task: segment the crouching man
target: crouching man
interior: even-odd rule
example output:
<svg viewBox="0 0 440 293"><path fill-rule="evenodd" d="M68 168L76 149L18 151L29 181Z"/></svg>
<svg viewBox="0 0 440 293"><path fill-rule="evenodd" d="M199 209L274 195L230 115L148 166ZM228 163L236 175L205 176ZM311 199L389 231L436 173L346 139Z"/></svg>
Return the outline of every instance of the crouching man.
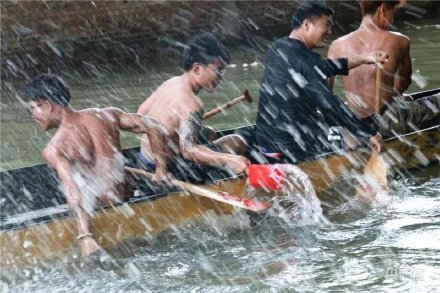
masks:
<svg viewBox="0 0 440 293"><path fill-rule="evenodd" d="M122 155L119 130L123 130L135 133L142 133L148 135L151 146L156 154L156 176L160 181L166 173L160 151L163 146L163 140L159 125L156 121L146 116L126 113L116 108L88 109L77 111L70 106L70 90L64 81L56 75L41 75L30 82L26 88L24 99L33 118L43 130L58 129L44 150L43 155L51 167L55 169L61 180L66 196L68 204L76 220L78 234L77 238L80 243L82 255L86 256L100 249L90 230L90 215L97 205L106 206L120 203L126 198L130 196L130 190L127 184L124 169L124 159Z"/></svg>

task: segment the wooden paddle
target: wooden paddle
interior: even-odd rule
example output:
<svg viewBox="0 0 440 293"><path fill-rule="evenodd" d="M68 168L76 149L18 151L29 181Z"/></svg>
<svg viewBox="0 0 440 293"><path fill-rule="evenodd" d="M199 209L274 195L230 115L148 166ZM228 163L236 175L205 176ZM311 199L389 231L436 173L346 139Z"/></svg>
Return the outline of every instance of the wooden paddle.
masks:
<svg viewBox="0 0 440 293"><path fill-rule="evenodd" d="M382 72L381 67L378 63L376 66L376 70L375 89L375 111L376 113L380 113L381 105L381 90L382 76Z"/></svg>
<svg viewBox="0 0 440 293"><path fill-rule="evenodd" d="M206 197L228 204L242 208L257 212L264 210L271 207L271 203L266 202L262 202L249 198L232 195L226 192L219 192L211 190L186 182L173 179L170 182L174 185L190 192L197 195ZM152 179L154 175L151 173L138 169L126 166L123 168L133 174L140 175L144 176L150 179Z"/></svg>
<svg viewBox="0 0 440 293"><path fill-rule="evenodd" d="M243 95L236 98L204 114L203 119L207 119L218 113L223 111L243 101L250 103L253 101L247 89L245 89Z"/></svg>
<svg viewBox="0 0 440 293"><path fill-rule="evenodd" d="M369 162L366 167L366 172L370 173L372 177L376 180L383 189L387 189L387 171L385 162L382 155L375 150L374 149ZM382 72L382 67L378 64L376 68L376 80L375 101L376 105L375 109L376 113L380 113L381 105L382 105L381 96Z"/></svg>
<svg viewBox="0 0 440 293"><path fill-rule="evenodd" d="M360 187L360 193L358 190L359 195L364 199L370 200L377 194L380 189L387 190L387 170L385 162L382 156L378 151L373 149L372 154L368 163L364 170L364 174L368 176L371 179L375 181L375 186L370 185L372 184L367 184L367 188ZM381 104L381 79L382 71L381 67L378 63L376 66L375 103L375 112L378 113L380 112Z"/></svg>

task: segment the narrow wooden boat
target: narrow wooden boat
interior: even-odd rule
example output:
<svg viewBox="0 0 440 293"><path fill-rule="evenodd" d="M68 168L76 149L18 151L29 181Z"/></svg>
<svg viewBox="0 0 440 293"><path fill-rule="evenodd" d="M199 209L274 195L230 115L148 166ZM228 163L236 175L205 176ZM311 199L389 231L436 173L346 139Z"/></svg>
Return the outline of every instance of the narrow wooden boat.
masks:
<svg viewBox="0 0 440 293"><path fill-rule="evenodd" d="M16 268L66 256L78 255L74 220L70 215L56 175L46 164L27 167L0 172L1 194L0 267L5 268ZM229 205L177 190L160 190L148 184L143 180L138 182L141 192L123 204L112 208L99 209L95 212L92 223L92 230L98 242L106 249L130 238L149 237L164 230L191 220L216 215L223 215L235 213L237 209ZM440 123L437 121L421 130L386 140L385 145L385 157L391 171L400 172L414 168L422 168L432 164L440 164ZM300 168L308 174L321 200L327 203L330 199L324 196L325 192L338 180L354 170L362 170L370 155L368 148L359 148L341 153L327 153L299 164ZM209 189L229 192L233 194L242 194L246 177L232 177L223 172L219 172L209 169L205 175L203 186ZM221 132L222 135L234 132L245 136L251 143L255 127L251 125ZM139 148L124 149L124 155L131 165L136 166ZM412 96L419 98L439 93L440 89L418 93Z"/></svg>

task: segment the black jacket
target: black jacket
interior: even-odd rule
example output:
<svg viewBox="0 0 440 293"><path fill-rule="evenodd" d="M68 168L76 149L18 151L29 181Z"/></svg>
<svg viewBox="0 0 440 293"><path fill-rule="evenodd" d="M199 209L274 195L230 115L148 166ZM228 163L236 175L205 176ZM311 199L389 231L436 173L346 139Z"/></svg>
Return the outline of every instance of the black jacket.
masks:
<svg viewBox="0 0 440 293"><path fill-rule="evenodd" d="M307 48L301 41L284 37L274 42L271 46L267 55L265 69L260 87L256 134L257 144L268 152L277 152L290 153L295 158L291 161L300 161L331 150L327 140L328 129L332 126L343 126L355 134L363 138L369 138L378 131L356 117L340 98L336 96L328 85L327 78L337 75L348 75L348 62L347 58L333 59L324 59L318 54ZM317 110L321 112L323 116L318 115Z"/></svg>

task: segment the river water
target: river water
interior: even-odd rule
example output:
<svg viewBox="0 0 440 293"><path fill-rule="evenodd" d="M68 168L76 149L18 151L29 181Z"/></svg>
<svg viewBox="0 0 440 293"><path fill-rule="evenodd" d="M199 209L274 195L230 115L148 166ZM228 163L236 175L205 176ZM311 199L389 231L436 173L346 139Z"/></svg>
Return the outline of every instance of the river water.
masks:
<svg viewBox="0 0 440 293"><path fill-rule="evenodd" d="M414 171L405 177L396 177L391 183L390 200L369 208L358 204L349 190L344 196L350 200L323 210L324 223L287 221L272 214L255 215L243 213L233 217L216 217L209 214L203 219L177 227L161 234L136 248L133 252L118 258L121 267L112 269L93 264L78 270L71 264L55 263L50 267L26 269L14 280L0 280L0 292L63 292L70 290L77 292L166 292L350 292L359 291L382 292L439 292L440 283L440 171L439 165ZM152 72L131 76L112 77L107 81L71 80L74 97L74 107L103 106L119 106L128 111L134 111L147 94L162 80L170 76L176 67L164 66L159 76ZM410 91L440 87L439 66L440 31L436 20L401 25L401 31L411 36L415 70L415 80ZM42 161L39 153L49 138L32 125L32 121L24 116L20 126L2 119L2 166L8 168ZM207 110L239 95L244 86L248 87L256 100L264 55L242 47L234 52L235 69L230 69L223 84L216 94L203 94ZM225 128L254 122L256 103L251 106L241 105L209 121L212 126ZM124 136L126 146L139 142L135 136ZM26 142L29 137L33 139L31 143ZM2 100L2 112L5 104Z"/></svg>
<svg viewBox="0 0 440 293"><path fill-rule="evenodd" d="M390 200L384 204L368 209L358 204L354 199L324 211L323 216L329 221L323 224L286 222L275 215L250 215L244 214L219 218L208 214L204 219L177 227L161 234L129 254L119 258L119 265L124 268L114 269L103 268L96 264L79 270L70 264L55 264L49 268L25 270L20 278L29 275L28 280L4 283L4 291L49 292L61 292L72 289L76 292L115 292L119 291L142 292L298 292L354 292L359 291L382 292L437 292L440 285L440 176L439 167L435 166L429 169L413 173L411 178L399 178L394 182Z"/></svg>

